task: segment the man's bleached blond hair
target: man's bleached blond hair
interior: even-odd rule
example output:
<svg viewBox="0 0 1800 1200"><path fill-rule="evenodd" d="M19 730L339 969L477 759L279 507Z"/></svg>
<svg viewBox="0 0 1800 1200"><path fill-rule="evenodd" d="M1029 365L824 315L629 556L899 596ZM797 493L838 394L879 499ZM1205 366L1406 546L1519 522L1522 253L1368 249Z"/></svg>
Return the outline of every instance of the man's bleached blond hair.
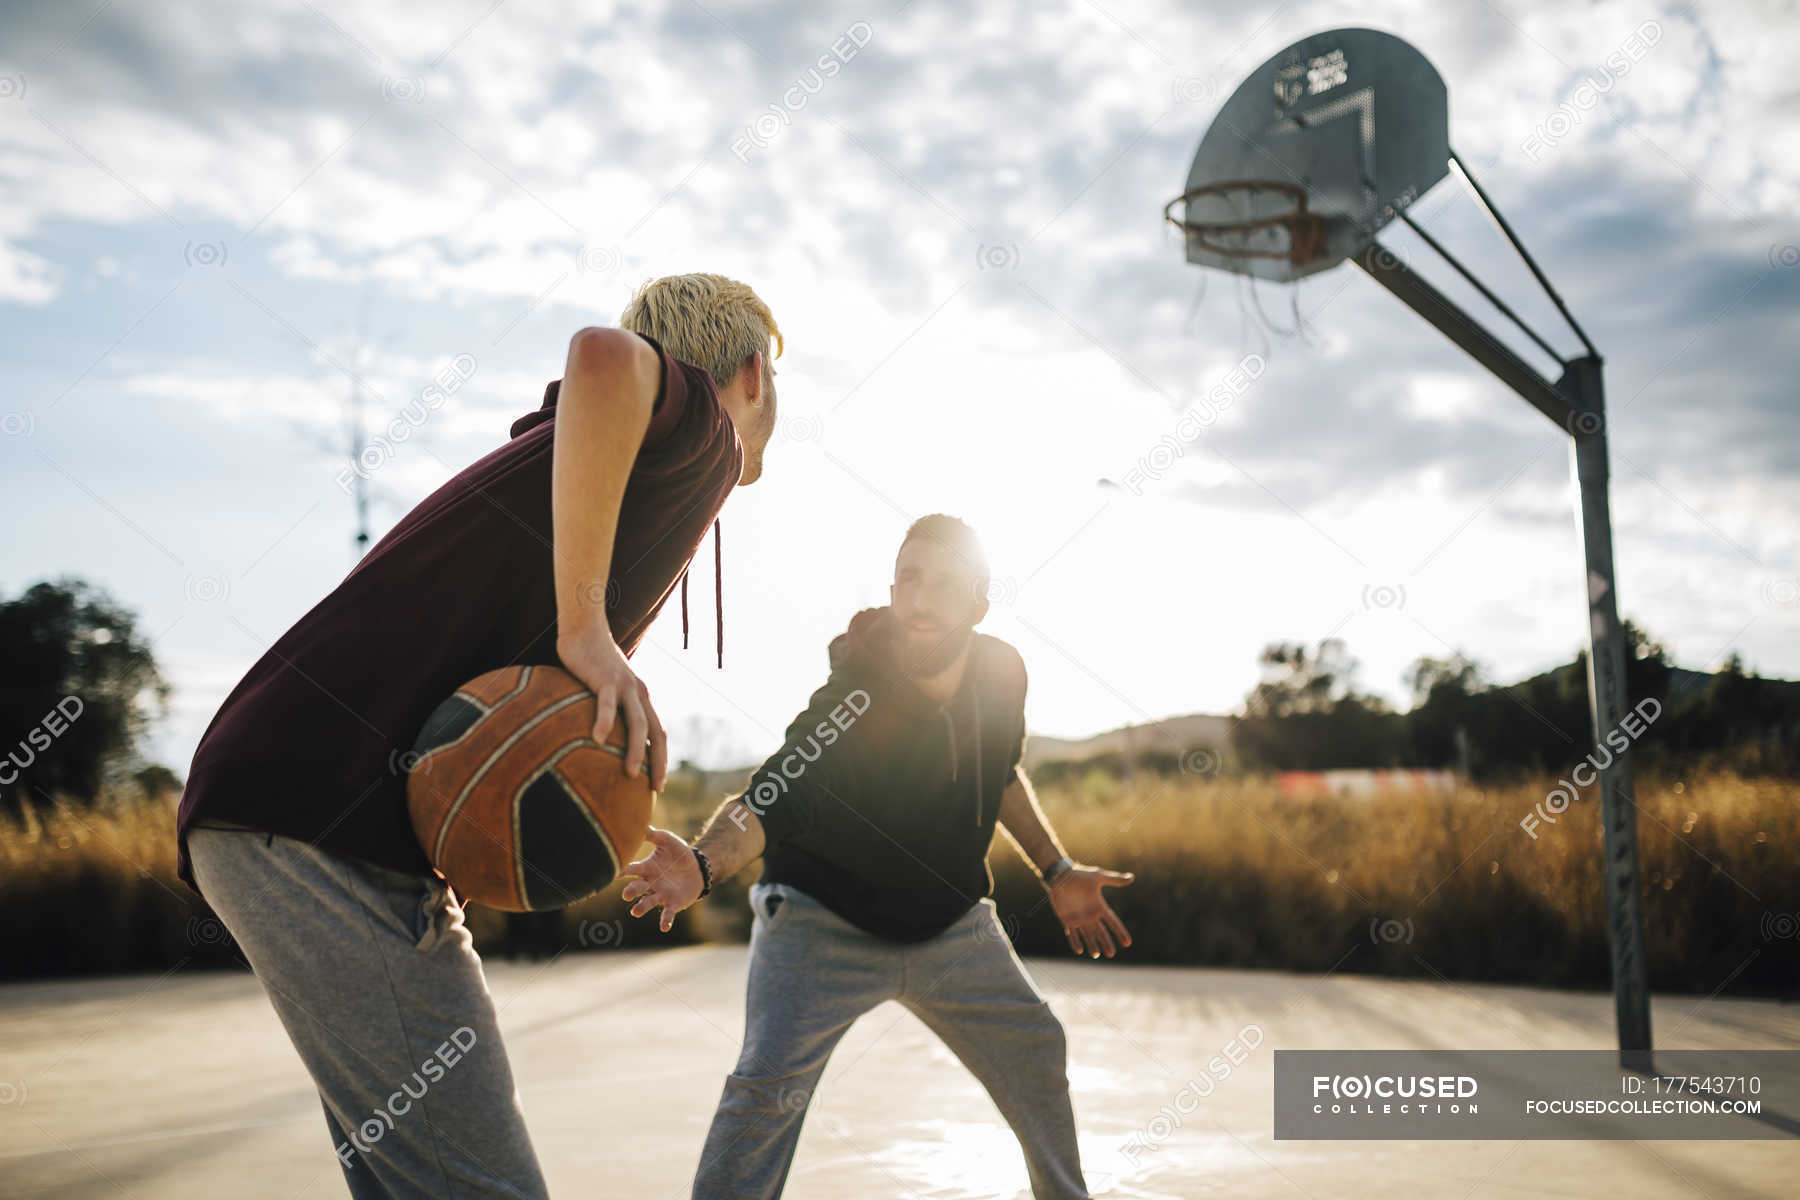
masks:
<svg viewBox="0 0 1800 1200"><path fill-rule="evenodd" d="M620 316L620 327L654 338L675 358L704 368L720 390L727 386L753 354L766 354L772 337L779 357L783 346L782 335L768 306L744 283L710 272L659 277L641 284Z"/></svg>

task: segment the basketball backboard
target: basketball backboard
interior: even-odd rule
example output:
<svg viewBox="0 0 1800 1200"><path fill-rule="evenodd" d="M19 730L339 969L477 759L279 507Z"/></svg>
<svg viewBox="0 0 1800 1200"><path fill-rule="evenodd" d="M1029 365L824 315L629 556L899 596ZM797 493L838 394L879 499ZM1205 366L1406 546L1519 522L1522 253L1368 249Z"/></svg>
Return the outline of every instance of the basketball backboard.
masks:
<svg viewBox="0 0 1800 1200"><path fill-rule="evenodd" d="M1419 51L1397 37L1371 29L1351 28L1322 32L1297 41L1256 68L1220 109L1194 156L1184 192L1165 208L1165 216L1185 230L1188 262L1276 281L1291 281L1329 268L1362 251L1395 214L1447 175L1449 160L1447 92L1439 73Z"/></svg>

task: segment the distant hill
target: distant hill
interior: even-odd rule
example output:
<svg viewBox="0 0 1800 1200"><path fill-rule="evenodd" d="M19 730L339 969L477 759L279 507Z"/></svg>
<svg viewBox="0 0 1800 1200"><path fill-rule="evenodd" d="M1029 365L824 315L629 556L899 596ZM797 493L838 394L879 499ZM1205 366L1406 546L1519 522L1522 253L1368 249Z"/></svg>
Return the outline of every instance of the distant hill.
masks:
<svg viewBox="0 0 1800 1200"><path fill-rule="evenodd" d="M1719 678L1719 674L1691 670L1672 666L1669 672L1667 693L1665 699L1678 702L1700 695ZM1800 698L1800 682L1768 677L1756 677L1759 684L1777 695Z"/></svg>
<svg viewBox="0 0 1800 1200"><path fill-rule="evenodd" d="M1128 749L1132 754L1159 753L1179 757L1192 749L1213 750L1223 762L1231 757L1230 739L1231 717L1206 714L1190 714L1110 730L1084 738L1071 739L1032 734L1027 737L1024 763L1028 770L1050 763L1081 762L1112 753L1124 758ZM723 795L743 788L760 762L724 769L702 770L684 762L679 772L703 793Z"/></svg>
<svg viewBox="0 0 1800 1200"><path fill-rule="evenodd" d="M1026 740L1025 765L1029 770L1051 762L1080 762L1105 754L1131 755L1158 752L1178 757L1192 749L1205 748L1226 757L1230 751L1231 717L1208 714L1190 714L1137 725L1130 725L1080 739L1068 739L1032 734Z"/></svg>

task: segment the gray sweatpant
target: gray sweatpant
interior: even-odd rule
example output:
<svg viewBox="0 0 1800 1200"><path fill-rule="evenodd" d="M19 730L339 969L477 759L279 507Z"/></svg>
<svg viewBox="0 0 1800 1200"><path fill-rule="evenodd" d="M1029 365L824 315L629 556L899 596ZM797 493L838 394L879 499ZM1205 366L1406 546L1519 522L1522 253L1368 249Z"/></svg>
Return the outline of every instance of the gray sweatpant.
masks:
<svg viewBox="0 0 1800 1200"><path fill-rule="evenodd" d="M785 1184L808 1105L833 1048L856 1019L885 1000L898 1000L941 1038L985 1088L1021 1143L1034 1196L1041 1200L1086 1198L1066 1071L1066 1043L1063 1028L1027 975L997 918L992 900L983 899L944 933L919 944L897 944L869 935L796 887L758 882L749 893L754 915L747 989L746 1025L740 1060L726 1081L701 1157L692 1194L695 1200L743 1200L778 1197Z"/></svg>
<svg viewBox="0 0 1800 1200"><path fill-rule="evenodd" d="M490 994L460 906L437 876L405 874L334 855L295 839L258 832L194 827L187 838L196 881L250 964L319 1090L332 1143L352 1196L359 1200L395 1197L546 1197L546 1187L527 1133Z"/></svg>

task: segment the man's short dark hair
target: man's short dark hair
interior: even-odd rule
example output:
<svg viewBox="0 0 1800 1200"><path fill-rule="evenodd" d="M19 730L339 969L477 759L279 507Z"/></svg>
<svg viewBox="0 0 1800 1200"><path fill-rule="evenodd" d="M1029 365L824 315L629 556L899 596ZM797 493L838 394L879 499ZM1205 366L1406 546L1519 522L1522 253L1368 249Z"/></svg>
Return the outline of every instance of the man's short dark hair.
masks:
<svg viewBox="0 0 1800 1200"><path fill-rule="evenodd" d="M948 550L967 566L975 576L978 592L985 595L990 579L989 565L984 547L974 529L959 518L944 513L933 513L915 520L909 527L901 543L900 551L910 542L920 539L928 540Z"/></svg>

